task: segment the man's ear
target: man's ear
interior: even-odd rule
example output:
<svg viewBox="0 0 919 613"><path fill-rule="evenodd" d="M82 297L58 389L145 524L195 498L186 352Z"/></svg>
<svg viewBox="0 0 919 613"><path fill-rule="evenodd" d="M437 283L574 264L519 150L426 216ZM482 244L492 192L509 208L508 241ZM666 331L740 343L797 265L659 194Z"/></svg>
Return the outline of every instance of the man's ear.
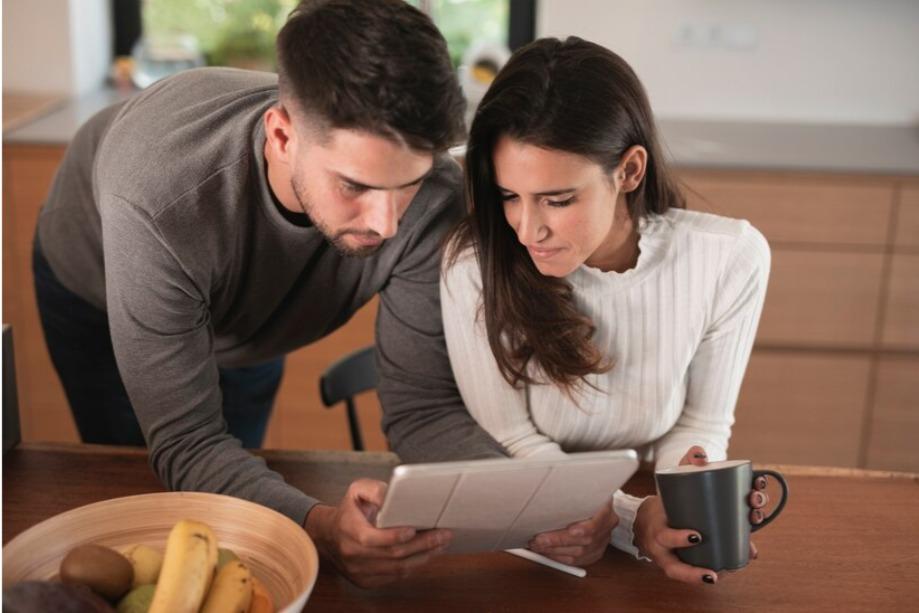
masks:
<svg viewBox="0 0 919 613"><path fill-rule="evenodd" d="M289 113L282 105L277 105L270 108L264 115L264 125L267 143L274 158L285 163L290 163L296 149L296 132Z"/></svg>
<svg viewBox="0 0 919 613"><path fill-rule="evenodd" d="M627 150L623 155L615 172L619 183L620 192L628 193L633 191L639 187L645 175L648 155L646 149L640 145L634 145Z"/></svg>

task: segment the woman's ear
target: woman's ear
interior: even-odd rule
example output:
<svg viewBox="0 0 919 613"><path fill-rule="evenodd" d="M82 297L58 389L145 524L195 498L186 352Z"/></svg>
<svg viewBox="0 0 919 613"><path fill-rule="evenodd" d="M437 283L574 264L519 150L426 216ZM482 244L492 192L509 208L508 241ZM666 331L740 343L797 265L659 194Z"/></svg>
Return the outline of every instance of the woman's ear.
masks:
<svg viewBox="0 0 919 613"><path fill-rule="evenodd" d="M639 187L645 175L648 155L646 149L640 145L634 145L627 150L623 155L615 171L621 193L628 193L633 191Z"/></svg>

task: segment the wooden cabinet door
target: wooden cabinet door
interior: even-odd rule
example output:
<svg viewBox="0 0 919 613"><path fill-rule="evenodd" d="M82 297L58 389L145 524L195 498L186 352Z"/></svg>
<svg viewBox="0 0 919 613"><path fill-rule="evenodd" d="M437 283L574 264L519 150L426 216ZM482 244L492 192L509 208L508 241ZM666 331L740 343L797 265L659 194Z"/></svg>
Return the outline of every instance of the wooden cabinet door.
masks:
<svg viewBox="0 0 919 613"><path fill-rule="evenodd" d="M919 472L919 357L886 357L878 365L875 397L868 443L867 468Z"/></svg>
<svg viewBox="0 0 919 613"><path fill-rule="evenodd" d="M890 280L887 295L882 338L883 346L887 348L914 350L919 350L919 254L903 254L897 253L892 256L890 271Z"/></svg>
<svg viewBox="0 0 919 613"><path fill-rule="evenodd" d="M736 420L729 448L729 457L751 459L755 462L854 467L858 465L870 371L870 358L829 353L809 353L785 351L754 351L741 391L736 411Z"/></svg>
<svg viewBox="0 0 919 613"><path fill-rule="evenodd" d="M757 338L758 342L785 346L815 348L870 348L874 345L883 266L883 254L836 251L778 250L772 252L772 268L763 313Z"/></svg>
<svg viewBox="0 0 919 613"><path fill-rule="evenodd" d="M771 243L788 243L813 246L884 247L888 240L889 222L894 202L895 189L891 181L841 176L828 177L786 173L722 172L682 171L679 175L687 187L688 206L692 209L748 220L762 232Z"/></svg>
<svg viewBox="0 0 919 613"><path fill-rule="evenodd" d="M3 295L4 321L12 325L15 345L22 437L25 441L77 441L77 435L64 394L47 352L37 310L31 267L32 242L39 211L64 152L64 147L54 146L4 145L3 257L4 261Z"/></svg>

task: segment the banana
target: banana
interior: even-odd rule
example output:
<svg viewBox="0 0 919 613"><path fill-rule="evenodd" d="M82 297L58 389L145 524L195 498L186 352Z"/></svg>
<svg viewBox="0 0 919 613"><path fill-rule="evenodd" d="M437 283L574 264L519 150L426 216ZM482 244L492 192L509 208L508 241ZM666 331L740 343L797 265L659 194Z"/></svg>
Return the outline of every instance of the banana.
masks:
<svg viewBox="0 0 919 613"><path fill-rule="evenodd" d="M168 538L163 563L149 613L197 613L201 607L214 576L217 560L217 539L210 527L203 523L191 520L180 520L172 529Z"/></svg>
<svg viewBox="0 0 919 613"><path fill-rule="evenodd" d="M272 597L267 588L254 574L252 577L252 599L247 613L274 613L274 606Z"/></svg>
<svg viewBox="0 0 919 613"><path fill-rule="evenodd" d="M218 573L204 603L201 613L247 613L251 601L253 588L251 572L240 560L233 560L225 564Z"/></svg>

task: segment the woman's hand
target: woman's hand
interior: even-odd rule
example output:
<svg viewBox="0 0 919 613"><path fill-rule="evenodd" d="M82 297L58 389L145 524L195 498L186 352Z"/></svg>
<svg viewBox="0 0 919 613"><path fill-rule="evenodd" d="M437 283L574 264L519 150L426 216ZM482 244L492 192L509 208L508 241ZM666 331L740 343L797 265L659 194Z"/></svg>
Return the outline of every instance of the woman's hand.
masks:
<svg viewBox="0 0 919 613"><path fill-rule="evenodd" d="M528 546L530 550L562 563L577 566L585 566L593 563L600 559L610 542L612 531L618 523L618 516L614 513L611 502L606 504L592 518L571 524L565 529L542 533L533 538Z"/></svg>
<svg viewBox="0 0 919 613"><path fill-rule="evenodd" d="M714 570L692 566L681 561L674 552L675 549L694 546L702 542L698 532L691 530L675 530L668 527L666 515L659 497L650 495L639 507L633 526L634 541L641 554L650 558L669 578L689 583L717 583L718 577Z"/></svg>
<svg viewBox="0 0 919 613"><path fill-rule="evenodd" d="M688 565L681 561L674 552L675 549L694 546L701 543L701 534L692 530L675 530L668 527L665 512L658 496L651 496L639 507L633 527L636 545L642 554L652 559L670 578L691 583L702 581L709 583L716 583L719 576L712 570ZM758 524L765 518L762 509L768 502L768 497L764 490L766 486L766 478L760 477L756 481L747 501L751 508L750 519L751 523ZM690 448L680 461L680 465L690 464L700 466L708 465L707 455L702 447L695 446ZM755 559L758 555L756 547L751 540L750 545L750 558Z"/></svg>

